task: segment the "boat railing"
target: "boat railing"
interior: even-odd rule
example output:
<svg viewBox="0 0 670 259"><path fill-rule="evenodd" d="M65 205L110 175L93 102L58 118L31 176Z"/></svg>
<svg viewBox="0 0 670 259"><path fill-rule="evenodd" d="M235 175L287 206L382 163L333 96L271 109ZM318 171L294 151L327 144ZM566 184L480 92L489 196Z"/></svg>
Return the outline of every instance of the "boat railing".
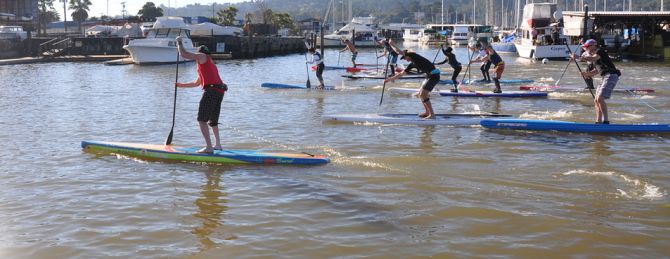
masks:
<svg viewBox="0 0 670 259"><path fill-rule="evenodd" d="M43 58L51 58L63 55L68 51L71 45L71 40L68 36L67 38L55 38L47 41L39 45L39 52Z"/></svg>

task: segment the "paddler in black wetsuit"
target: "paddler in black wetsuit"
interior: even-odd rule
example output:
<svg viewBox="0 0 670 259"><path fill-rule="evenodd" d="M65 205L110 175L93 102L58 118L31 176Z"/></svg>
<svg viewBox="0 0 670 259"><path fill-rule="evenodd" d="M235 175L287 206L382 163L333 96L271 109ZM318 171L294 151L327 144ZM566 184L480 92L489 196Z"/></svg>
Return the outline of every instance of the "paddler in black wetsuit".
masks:
<svg viewBox="0 0 670 259"><path fill-rule="evenodd" d="M401 52L403 56L400 58L412 63L410 63L404 70L385 80L385 83L390 82L406 74L409 70L414 69L426 74L426 78L422 83L421 87L416 95L421 101L426 111L417 116L428 119L434 119L435 115L429 98L428 96L440 79L440 70L436 68L432 62L416 53L404 50Z"/></svg>
<svg viewBox="0 0 670 259"><path fill-rule="evenodd" d="M478 42L477 42L475 46L471 49L474 51L478 51L478 56L474 60L470 61L470 65L471 64L475 62L482 62L480 68L481 71L484 79L478 80L486 83L490 83L491 79L489 72L491 65L491 64L490 60L486 59L486 52L485 48L482 43Z"/></svg>
<svg viewBox="0 0 670 259"><path fill-rule="evenodd" d="M453 49L450 47L444 48L443 49L444 45L441 45L441 50L445 56L445 57L444 61L434 64L436 65L440 65L446 63L448 63L454 70L453 74L452 75L452 81L454 85L454 90L453 88L452 92L458 92L458 88L457 86L461 83L457 81L457 78L462 69L462 65L457 60L455 56L456 55L452 53Z"/></svg>
<svg viewBox="0 0 670 259"><path fill-rule="evenodd" d="M596 112L596 124L609 124L607 107L605 100L610 98L611 94L617 83L621 72L617 69L607 53L603 48L599 48L597 42L592 39L588 39L583 46L585 50L579 59L584 62L591 62L595 65L596 69L582 72L581 76L585 78L591 78L599 73L602 77L602 83L596 90L595 98L594 100ZM575 59L577 55L573 54L570 59Z"/></svg>
<svg viewBox="0 0 670 259"><path fill-rule="evenodd" d="M470 62L481 61L487 61L494 65L494 75L493 79L496 88L493 91L493 93L502 93L500 85L500 80L502 75L504 71L505 66L504 62L500 56L490 45L484 48L483 56Z"/></svg>

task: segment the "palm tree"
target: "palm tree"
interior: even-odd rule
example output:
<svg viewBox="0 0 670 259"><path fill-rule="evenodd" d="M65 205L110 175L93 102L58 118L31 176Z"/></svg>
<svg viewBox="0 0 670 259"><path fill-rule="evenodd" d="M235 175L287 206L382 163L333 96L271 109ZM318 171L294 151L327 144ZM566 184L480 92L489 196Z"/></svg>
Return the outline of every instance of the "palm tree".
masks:
<svg viewBox="0 0 670 259"><path fill-rule="evenodd" d="M46 33L46 23L52 21L48 18L53 18L49 15L55 12L54 5L54 0L38 0L38 26L37 30L38 34L41 34L42 32Z"/></svg>
<svg viewBox="0 0 670 259"><path fill-rule="evenodd" d="M88 17L89 6L92 5L91 1L89 0L69 0L69 8L74 10L71 15L74 21L75 20L78 24L78 28L80 33L82 30L81 25L83 21L85 21Z"/></svg>

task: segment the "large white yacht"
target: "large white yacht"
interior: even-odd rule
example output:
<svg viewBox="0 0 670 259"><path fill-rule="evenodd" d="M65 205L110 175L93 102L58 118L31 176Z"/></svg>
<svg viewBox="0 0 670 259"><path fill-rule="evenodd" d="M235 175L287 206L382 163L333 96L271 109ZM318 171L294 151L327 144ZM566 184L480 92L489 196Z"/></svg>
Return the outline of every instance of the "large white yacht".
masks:
<svg viewBox="0 0 670 259"><path fill-rule="evenodd" d="M560 37L558 42L551 42L552 16L556 19L560 18L561 14L557 4L553 3L537 3L533 4L525 4L523 11L523 22L520 28L520 33L515 42L515 46L520 57L533 59L556 58L567 58L569 55L568 46L572 52L576 51L578 46L573 44L565 45L566 42L571 43L571 40L566 38L562 31L562 27L557 27L560 31Z"/></svg>
<svg viewBox="0 0 670 259"><path fill-rule="evenodd" d="M346 39L353 40L356 46L375 46L378 39L377 26L374 22L375 18L370 16L368 17L354 17L351 22L347 24L343 27L337 30L333 34L324 35L324 46L344 46L341 42L342 39Z"/></svg>
<svg viewBox="0 0 670 259"><path fill-rule="evenodd" d="M182 36L184 46L187 51L192 52L196 51L189 36L189 29L181 17L158 17L152 28L148 30L145 38L130 40L127 45L123 46L130 54L133 63L142 65L153 64L175 63L177 59L176 37L180 35ZM179 56L179 62L188 61Z"/></svg>

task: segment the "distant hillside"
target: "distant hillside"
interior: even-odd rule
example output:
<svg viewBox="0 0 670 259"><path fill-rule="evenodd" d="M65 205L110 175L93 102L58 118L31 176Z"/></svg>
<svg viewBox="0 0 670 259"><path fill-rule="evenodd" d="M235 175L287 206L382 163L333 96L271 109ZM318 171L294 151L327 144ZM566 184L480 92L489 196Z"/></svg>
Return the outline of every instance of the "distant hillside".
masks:
<svg viewBox="0 0 670 259"><path fill-rule="evenodd" d="M442 18L441 6L442 0L352 0L352 16L365 16L372 15L378 18L378 22L383 23L399 22L414 23L423 23L440 22ZM239 9L238 14L238 19L243 19L246 13L254 13L258 11L259 3L263 2L275 12L289 13L295 21L310 18L322 18L327 10L330 0L267 0L261 1L257 0L233 4L220 4L206 5L196 4L174 9L169 9L165 6L161 5L166 14L184 16L205 16L210 17L218 11L232 5ZM488 20L490 24L501 22L505 18L510 25L513 21L515 0L476 0L476 23L483 23ZM444 16L445 22L453 23L458 15L458 22L472 22L473 8L473 0L444 0ZM589 4L591 10L596 9L600 11L607 5L607 10L614 11L628 10L629 6L623 7L621 0L583 0L585 4ZM660 10L660 1L632 1L632 9L636 11ZM557 0L563 10L573 10L581 0ZM340 20L345 20L348 8L341 6L336 6L335 16ZM665 2L665 10L670 10L670 0ZM415 17L415 12L424 12L424 17ZM533 2L554 2L551 0L536 0ZM348 0L336 0L335 2L348 2ZM521 0L521 7L527 1ZM500 5L504 2L504 6Z"/></svg>

